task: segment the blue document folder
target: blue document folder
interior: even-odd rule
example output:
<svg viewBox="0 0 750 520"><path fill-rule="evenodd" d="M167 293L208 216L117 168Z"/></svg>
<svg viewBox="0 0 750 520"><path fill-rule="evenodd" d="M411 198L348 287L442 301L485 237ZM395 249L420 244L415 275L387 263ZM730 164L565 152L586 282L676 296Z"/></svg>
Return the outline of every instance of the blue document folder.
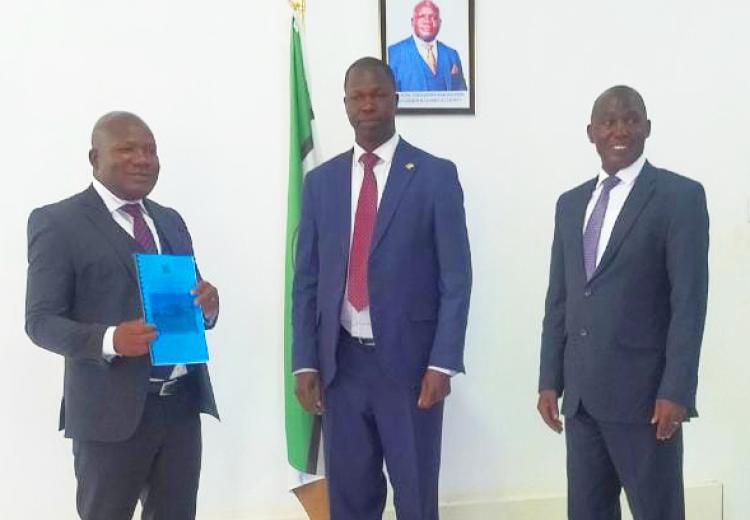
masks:
<svg viewBox="0 0 750 520"><path fill-rule="evenodd" d="M155 326L158 333L157 339L150 344L151 361L153 365L164 365L202 363L208 361L208 353L202 309L194 303L195 295L190 293L197 283L195 260L193 256L188 255L134 254L145 321Z"/></svg>

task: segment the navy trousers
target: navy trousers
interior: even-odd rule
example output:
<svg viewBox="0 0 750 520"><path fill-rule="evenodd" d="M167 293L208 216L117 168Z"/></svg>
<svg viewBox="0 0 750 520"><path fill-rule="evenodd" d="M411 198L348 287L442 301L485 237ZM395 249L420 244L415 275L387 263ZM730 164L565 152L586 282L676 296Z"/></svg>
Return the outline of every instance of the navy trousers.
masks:
<svg viewBox="0 0 750 520"><path fill-rule="evenodd" d="M656 429L654 425L646 424L613 423L597 421L580 405L576 414L565 419L567 450L568 497L568 520L621 520L619 496L624 487L634 520L685 520L685 515L682 470L683 445L681 428L667 441L656 440Z"/></svg>
<svg viewBox="0 0 750 520"><path fill-rule="evenodd" d="M443 402L428 410L419 410L416 405L419 389L401 387L388 378L379 365L374 347L363 346L343 334L338 346L338 366L335 378L325 390L323 423L326 469L330 501L331 520L381 520L386 500L387 488L383 468L385 462L394 492L394 501L397 517L404 520L438 520L438 485L442 426Z"/></svg>

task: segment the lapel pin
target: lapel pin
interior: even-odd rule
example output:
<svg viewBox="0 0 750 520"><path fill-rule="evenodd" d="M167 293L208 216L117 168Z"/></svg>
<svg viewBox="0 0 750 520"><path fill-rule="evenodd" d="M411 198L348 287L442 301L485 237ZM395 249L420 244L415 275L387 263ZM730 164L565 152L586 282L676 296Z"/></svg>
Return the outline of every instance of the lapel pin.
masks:
<svg viewBox="0 0 750 520"><path fill-rule="evenodd" d="M407 171L411 171L414 170L415 166L415 164L411 162L405 164L405 168Z"/></svg>

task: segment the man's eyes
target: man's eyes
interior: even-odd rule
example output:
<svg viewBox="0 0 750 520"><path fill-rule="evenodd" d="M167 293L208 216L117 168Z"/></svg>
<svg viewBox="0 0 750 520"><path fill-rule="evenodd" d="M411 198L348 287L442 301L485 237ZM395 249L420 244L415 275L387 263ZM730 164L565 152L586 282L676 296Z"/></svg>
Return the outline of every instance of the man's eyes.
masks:
<svg viewBox="0 0 750 520"><path fill-rule="evenodd" d="M349 99L354 102L358 102L362 101L366 99L377 99L379 100L388 98L390 94L383 92L377 92L379 93L367 94L369 95L361 94L356 94L349 96Z"/></svg>

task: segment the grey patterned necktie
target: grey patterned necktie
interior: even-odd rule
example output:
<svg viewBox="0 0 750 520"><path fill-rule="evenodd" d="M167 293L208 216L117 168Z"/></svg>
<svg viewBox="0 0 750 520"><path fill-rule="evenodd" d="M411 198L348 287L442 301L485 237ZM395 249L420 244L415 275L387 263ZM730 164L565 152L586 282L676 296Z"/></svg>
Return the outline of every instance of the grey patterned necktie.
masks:
<svg viewBox="0 0 750 520"><path fill-rule="evenodd" d="M585 271L587 280L590 279L596 267L596 261L598 250L602 227L608 204L610 191L621 181L617 176L611 176L603 181L601 192L590 216L583 235L583 250Z"/></svg>

